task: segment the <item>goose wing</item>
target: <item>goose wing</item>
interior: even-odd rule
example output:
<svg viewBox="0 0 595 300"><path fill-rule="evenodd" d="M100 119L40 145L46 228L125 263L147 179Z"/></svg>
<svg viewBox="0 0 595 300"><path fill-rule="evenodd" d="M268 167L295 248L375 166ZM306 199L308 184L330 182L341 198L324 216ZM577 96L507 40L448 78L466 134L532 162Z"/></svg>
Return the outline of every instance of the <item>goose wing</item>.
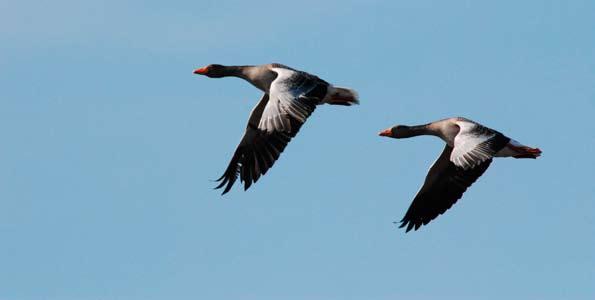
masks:
<svg viewBox="0 0 595 300"><path fill-rule="evenodd" d="M442 153L434 163L430 169L421 188L414 199L402 220L400 227L406 227L407 232L413 229L417 230L420 226L425 225L437 217L442 214L461 198L463 194L487 169L493 160L489 158L475 165L474 167L466 169L457 165L450 160L453 150L450 146L446 145Z"/></svg>
<svg viewBox="0 0 595 300"><path fill-rule="evenodd" d="M221 183L215 188L224 188L223 195L229 191L239 176L246 190L271 168L292 138L296 136L302 125L315 109L316 105L323 99L327 91L328 83L315 76L283 67L272 68L279 75L271 84L269 94L265 94L252 111L245 133L236 149L228 166L223 175L217 180Z"/></svg>
<svg viewBox="0 0 595 300"><path fill-rule="evenodd" d="M486 127L482 125L466 119L460 118L454 123L459 127L459 131L454 140L454 148L449 159L457 166L466 169L471 169L476 167L493 157L496 153L507 145L510 139L497 131Z"/></svg>

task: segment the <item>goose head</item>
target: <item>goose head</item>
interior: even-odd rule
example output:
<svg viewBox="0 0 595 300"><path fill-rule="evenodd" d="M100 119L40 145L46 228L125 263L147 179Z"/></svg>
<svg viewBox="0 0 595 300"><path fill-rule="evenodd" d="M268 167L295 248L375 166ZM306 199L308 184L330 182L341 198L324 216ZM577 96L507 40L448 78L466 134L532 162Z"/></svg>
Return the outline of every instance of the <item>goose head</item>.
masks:
<svg viewBox="0 0 595 300"><path fill-rule="evenodd" d="M204 67L196 69L193 73L196 74L200 75L204 75L211 78L220 78L229 75L228 68L225 66L217 64L211 64Z"/></svg>

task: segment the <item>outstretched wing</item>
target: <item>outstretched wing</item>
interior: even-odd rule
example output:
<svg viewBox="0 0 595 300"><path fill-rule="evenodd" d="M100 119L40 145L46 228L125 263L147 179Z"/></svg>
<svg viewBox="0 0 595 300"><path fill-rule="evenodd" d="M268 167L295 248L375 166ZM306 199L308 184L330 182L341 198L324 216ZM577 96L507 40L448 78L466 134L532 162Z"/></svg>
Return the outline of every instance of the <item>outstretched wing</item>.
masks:
<svg viewBox="0 0 595 300"><path fill-rule="evenodd" d="M296 136L302 125L315 109L316 106L326 94L327 83L319 79L314 80L298 71L287 69L279 71L275 70L279 75L271 85L270 95L265 94L252 112L244 135L223 175L217 180L221 182L216 188L224 188L223 195L229 191L239 176L246 190L271 168L292 138Z"/></svg>
<svg viewBox="0 0 595 300"><path fill-rule="evenodd" d="M451 146L446 145L442 153L430 168L423 185L411 204L401 222L400 228L405 227L407 232L413 229L417 230L421 225L425 225L437 217L442 214L461 198L463 194L486 170L489 166L492 160L491 158L483 161L471 168L466 169L455 165L450 159L453 149Z"/></svg>
<svg viewBox="0 0 595 300"><path fill-rule="evenodd" d="M284 67L275 67L271 69L278 74L276 78L272 83L270 89L270 99L263 112L258 128L270 132L292 132L290 119L304 123L314 110L316 106L326 95L329 84L314 75Z"/></svg>
<svg viewBox="0 0 595 300"><path fill-rule="evenodd" d="M454 148L449 159L457 166L466 169L474 168L493 157L496 153L507 145L510 139L499 132L466 119L460 118L456 123L459 128L459 132L454 139Z"/></svg>

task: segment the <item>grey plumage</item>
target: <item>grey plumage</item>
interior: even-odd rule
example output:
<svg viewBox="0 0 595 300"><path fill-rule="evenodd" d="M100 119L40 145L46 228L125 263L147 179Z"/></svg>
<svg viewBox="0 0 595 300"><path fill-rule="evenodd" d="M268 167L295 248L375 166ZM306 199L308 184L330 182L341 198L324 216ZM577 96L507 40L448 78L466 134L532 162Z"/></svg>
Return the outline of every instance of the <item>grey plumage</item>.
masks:
<svg viewBox="0 0 595 300"><path fill-rule="evenodd" d="M243 78L264 92L263 97L251 112L246 130L223 175L217 180L221 183L215 188L223 188L223 194L227 193L238 178L244 183L244 189L247 189L269 170L280 156L289 142L296 136L303 124L313 112L317 105L325 103L336 104L349 105L357 102L357 94L352 90L341 88L335 88L327 82L314 75L279 64L270 64L259 66L230 66L212 65L196 70L195 73L216 78L220 77L233 76ZM337 100L334 94L340 89L342 99Z"/></svg>
<svg viewBox="0 0 595 300"><path fill-rule="evenodd" d="M395 126L381 132L380 135L396 138L406 138L421 135L431 135L439 137L446 143L444 150L429 170L422 186L414 198L410 206L401 221L400 228L405 227L407 232L411 230L416 230L442 214L461 198L463 194L489 167L494 157L536 158L541 154L540 150L521 145L516 142L511 143L511 139L499 132L467 119L459 117L446 119L423 125L413 126Z"/></svg>

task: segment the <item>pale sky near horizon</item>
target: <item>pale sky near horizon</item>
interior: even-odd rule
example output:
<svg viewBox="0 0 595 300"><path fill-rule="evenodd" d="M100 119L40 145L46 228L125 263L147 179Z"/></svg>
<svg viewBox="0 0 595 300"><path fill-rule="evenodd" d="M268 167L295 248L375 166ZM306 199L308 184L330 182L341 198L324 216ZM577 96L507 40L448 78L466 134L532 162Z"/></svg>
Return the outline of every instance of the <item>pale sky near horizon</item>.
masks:
<svg viewBox="0 0 595 300"><path fill-rule="evenodd" d="M206 299L212 300L477 299L595 299L595 155L595 1L208 1L0 1L0 300L125 300ZM278 62L316 74L332 83L357 89L362 104L354 107L319 107L271 170L246 192L238 185L222 198L213 181L222 174L243 132L250 111L262 93L239 79L211 79L191 74L195 68L211 63L246 65ZM377 131L396 124L420 124L451 116L464 116L494 128L525 144L542 148L543 156L537 160L497 159L454 207L427 226L406 234L391 223L400 220L444 144L432 137L398 140L377 137Z"/></svg>

